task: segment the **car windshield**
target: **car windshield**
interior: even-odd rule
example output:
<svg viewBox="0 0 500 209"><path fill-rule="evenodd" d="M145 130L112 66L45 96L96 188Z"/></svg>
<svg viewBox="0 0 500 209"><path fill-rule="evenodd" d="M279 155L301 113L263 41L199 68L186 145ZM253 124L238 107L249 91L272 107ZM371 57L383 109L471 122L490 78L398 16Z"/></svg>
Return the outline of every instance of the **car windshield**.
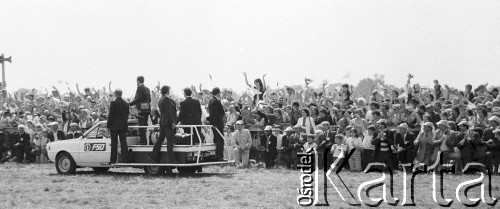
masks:
<svg viewBox="0 0 500 209"><path fill-rule="evenodd" d="M110 134L109 131L104 125L100 124L98 126L93 129L89 132L88 133L85 137L87 139L103 139L104 137L109 138L110 138Z"/></svg>

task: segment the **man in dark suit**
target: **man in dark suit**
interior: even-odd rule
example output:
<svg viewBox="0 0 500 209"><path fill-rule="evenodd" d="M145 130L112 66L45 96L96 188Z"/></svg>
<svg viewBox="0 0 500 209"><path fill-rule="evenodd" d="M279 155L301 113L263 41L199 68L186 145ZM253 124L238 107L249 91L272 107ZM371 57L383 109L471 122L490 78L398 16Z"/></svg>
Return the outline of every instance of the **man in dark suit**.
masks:
<svg viewBox="0 0 500 209"><path fill-rule="evenodd" d="M179 115L178 115L176 123L180 123L179 122L183 125L200 125L202 124L201 120L201 116L202 112L200 103L198 100L191 98L192 92L191 88L186 88L182 91L184 91L184 95L186 99L184 101L180 102L180 108ZM191 133L191 128L184 128L184 133L193 134L193 143L195 144L199 142L197 132ZM197 127L199 133L201 138L201 129Z"/></svg>
<svg viewBox="0 0 500 209"><path fill-rule="evenodd" d="M260 150L263 151L263 158L267 169L274 167L277 154L277 148L276 150L277 142L277 137L271 134L272 128L271 126L266 126L264 130L264 135L261 135L260 139L260 143L261 145Z"/></svg>
<svg viewBox="0 0 500 209"><path fill-rule="evenodd" d="M162 96L158 103L158 107L160 111L160 134L154 146L153 151L151 154L150 159L156 163L159 163L161 155L160 156L161 147L166 137L167 143L167 163L175 164L178 163L173 152L174 141L175 135L175 124L177 120L176 115L176 107L175 102L168 97L170 90L170 86L162 86L161 91Z"/></svg>
<svg viewBox="0 0 500 209"><path fill-rule="evenodd" d="M414 143L415 137L412 133L408 131L408 125L405 123L403 123L398 126L399 132L395 134L395 138L394 145L396 147L397 155L397 161L402 164L413 163L414 160L416 155L416 150L414 147Z"/></svg>
<svg viewBox="0 0 500 209"><path fill-rule="evenodd" d="M324 153L329 153L331 148L334 143L335 145L335 137L336 133L330 130L330 122L324 120L321 124L321 129L323 132L318 137L318 145L317 149L318 155L318 165L319 169L324 167L325 157L326 159L327 165L333 164L333 160L334 159L329 156L325 156ZM326 166L326 169L330 167Z"/></svg>
<svg viewBox="0 0 500 209"><path fill-rule="evenodd" d="M138 76L137 79L137 88L134 100L128 105L133 106L135 105L139 113L138 114L138 125L141 126L147 126L149 116L151 112L150 104L151 100L150 89L145 86L144 83L144 77L142 76ZM147 144L146 133L146 128L141 128L139 129L140 139L140 143L141 145L145 145Z"/></svg>
<svg viewBox="0 0 500 209"><path fill-rule="evenodd" d="M59 124L56 122L53 122L49 123L50 128L52 128L52 130L49 130L48 134L47 132L47 137L51 143L52 142L61 140L65 140L65 133L61 130L59 130Z"/></svg>
<svg viewBox="0 0 500 209"><path fill-rule="evenodd" d="M210 100L208 110L209 108L209 116L207 119L213 127L217 129L221 133L223 133L224 124L223 122L223 118L225 114L225 112L219 98L221 93L220 89L216 86L212 91L213 98L214 99ZM223 156L224 142L222 137L216 130L212 130L214 131L214 141L216 144L216 159L219 160L223 160Z"/></svg>
<svg viewBox="0 0 500 209"><path fill-rule="evenodd" d="M24 159L28 160L30 159L31 149L30 140L30 136L29 134L25 132L25 127L21 124L18 128L19 133L14 133L14 139L17 159L17 163L21 163L25 160Z"/></svg>
<svg viewBox="0 0 500 209"><path fill-rule="evenodd" d="M126 138L126 134L128 130L128 126L129 106L127 102L122 99L122 91L118 88L114 93L115 100L110 103L109 113L107 123L107 127L111 133L111 153L110 162L111 164L116 163L117 157L118 137L119 137L121 148L121 157L122 162L128 162L129 158L128 153L128 148Z"/></svg>

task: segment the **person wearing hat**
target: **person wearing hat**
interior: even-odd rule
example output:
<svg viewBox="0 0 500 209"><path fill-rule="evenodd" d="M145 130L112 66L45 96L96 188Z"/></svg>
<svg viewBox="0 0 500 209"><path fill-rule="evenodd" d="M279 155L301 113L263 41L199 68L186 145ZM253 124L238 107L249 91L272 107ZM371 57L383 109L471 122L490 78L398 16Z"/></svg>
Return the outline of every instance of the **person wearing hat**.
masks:
<svg viewBox="0 0 500 209"><path fill-rule="evenodd" d="M14 138L14 146L15 150L17 159L17 163L29 162L29 160L31 157L31 146L30 142L31 142L30 136L29 134L25 132L25 126L23 125L19 125L18 128L18 132L14 133L13 140Z"/></svg>
<svg viewBox="0 0 500 209"><path fill-rule="evenodd" d="M232 143L234 151L235 159L235 163L236 167L241 167L245 168L249 166L249 161L250 149L252 144L252 140L251 135L249 130L245 129L244 128L244 122L240 120L236 121L235 126L236 130L233 134L233 143Z"/></svg>
<svg viewBox="0 0 500 209"><path fill-rule="evenodd" d="M391 148L394 143L393 138L394 140L394 137L393 132L387 129L387 120L383 119L381 119L375 124L377 124L378 132L377 136L372 140L372 145L375 145L374 156L373 161L383 163L387 166L392 169L394 169L394 163L393 156Z"/></svg>
<svg viewBox="0 0 500 209"><path fill-rule="evenodd" d="M394 145L397 152L397 157L399 164L404 164L413 163L414 160L416 155L416 151L414 145L415 136L410 132L408 130L408 125L405 123L401 123L398 127L398 131L395 135L395 141Z"/></svg>
<svg viewBox="0 0 500 209"><path fill-rule="evenodd" d="M289 145L289 149L291 153L291 159L290 157L291 167L292 169L296 169L299 162L297 155L298 152L302 151L303 144L306 142L306 138L305 140L306 135L304 133L303 135L304 128L299 124L298 124L293 127L294 132L290 137Z"/></svg>
<svg viewBox="0 0 500 209"><path fill-rule="evenodd" d="M291 137L294 131L292 127L286 127L284 131L285 134L282 137L282 146L277 148L277 149L282 151L283 154L280 156L278 156L278 160L280 160L285 163L288 169L292 168L291 167L292 151L289 147L290 147Z"/></svg>
<svg viewBox="0 0 500 209"><path fill-rule="evenodd" d="M483 134L482 141L486 143L488 147L488 150L491 151L494 157L494 161L493 163L494 169L493 173L497 174L499 173L498 169L500 165L500 138L497 138L495 133L494 132L500 129L498 129L500 125L500 117L496 116L493 116L489 118L489 128L485 129Z"/></svg>
<svg viewBox="0 0 500 209"><path fill-rule="evenodd" d="M52 122L47 126L49 126L49 130L47 134L47 137L51 143L52 142L61 140L65 140L65 135L63 131L61 130L59 130L59 124L56 122Z"/></svg>
<svg viewBox="0 0 500 209"><path fill-rule="evenodd" d="M272 134L272 127L270 126L266 126L264 130L264 134L262 136L261 134L260 142L261 146L260 149L263 153L263 158L267 169L273 168L274 167L277 154L277 148L276 150L277 142L277 137L273 135Z"/></svg>
<svg viewBox="0 0 500 209"><path fill-rule="evenodd" d="M224 109L220 100L221 92L219 88L215 87L212 91L213 98L210 100L208 108L209 112L209 117L208 115L207 119L214 128L216 128L222 133L224 125L223 120L225 113ZM215 134L214 137L214 142L216 145L216 160L223 160L223 151L224 145L223 140L219 134Z"/></svg>
<svg viewBox="0 0 500 209"><path fill-rule="evenodd" d="M67 133L65 138L68 139L73 139L78 138L83 135L82 134L79 130L78 132L78 124L76 123L71 123L70 126L69 131Z"/></svg>
<svg viewBox="0 0 500 209"><path fill-rule="evenodd" d="M286 165L287 159L286 151L286 147L288 147L288 141L285 136L281 134L281 129L279 125L274 125L272 131L273 131L273 135L277 137L277 149L276 166L282 166Z"/></svg>

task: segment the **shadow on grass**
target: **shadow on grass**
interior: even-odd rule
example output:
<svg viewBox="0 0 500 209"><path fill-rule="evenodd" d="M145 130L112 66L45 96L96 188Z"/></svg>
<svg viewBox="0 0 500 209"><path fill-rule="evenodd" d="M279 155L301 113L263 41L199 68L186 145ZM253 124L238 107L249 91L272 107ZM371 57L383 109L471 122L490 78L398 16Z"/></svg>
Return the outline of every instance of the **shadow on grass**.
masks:
<svg viewBox="0 0 500 209"><path fill-rule="evenodd" d="M218 177L224 179L229 179L233 178L236 173L197 173L189 174L173 173L156 176L148 175L144 173L121 172L118 172L110 171L106 173L96 173L92 171L77 171L76 174L70 175L66 175L67 176L80 176L78 175L86 176L90 175L94 176L105 177L114 177L112 178L121 177L126 177L141 176L145 178L199 178L214 177ZM65 176L65 175L57 174L58 173L47 174L50 176Z"/></svg>

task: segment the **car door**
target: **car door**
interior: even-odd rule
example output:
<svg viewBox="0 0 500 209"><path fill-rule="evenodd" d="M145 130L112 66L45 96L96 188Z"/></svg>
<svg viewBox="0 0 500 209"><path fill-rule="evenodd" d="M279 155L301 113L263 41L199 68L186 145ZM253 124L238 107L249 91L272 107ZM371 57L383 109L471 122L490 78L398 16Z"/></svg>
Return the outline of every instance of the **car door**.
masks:
<svg viewBox="0 0 500 209"><path fill-rule="evenodd" d="M91 130L85 134L80 142L79 147L79 153L80 161L84 163L92 163L97 165L101 165L103 163L110 163L111 143L109 132L105 125L100 124L91 128Z"/></svg>

